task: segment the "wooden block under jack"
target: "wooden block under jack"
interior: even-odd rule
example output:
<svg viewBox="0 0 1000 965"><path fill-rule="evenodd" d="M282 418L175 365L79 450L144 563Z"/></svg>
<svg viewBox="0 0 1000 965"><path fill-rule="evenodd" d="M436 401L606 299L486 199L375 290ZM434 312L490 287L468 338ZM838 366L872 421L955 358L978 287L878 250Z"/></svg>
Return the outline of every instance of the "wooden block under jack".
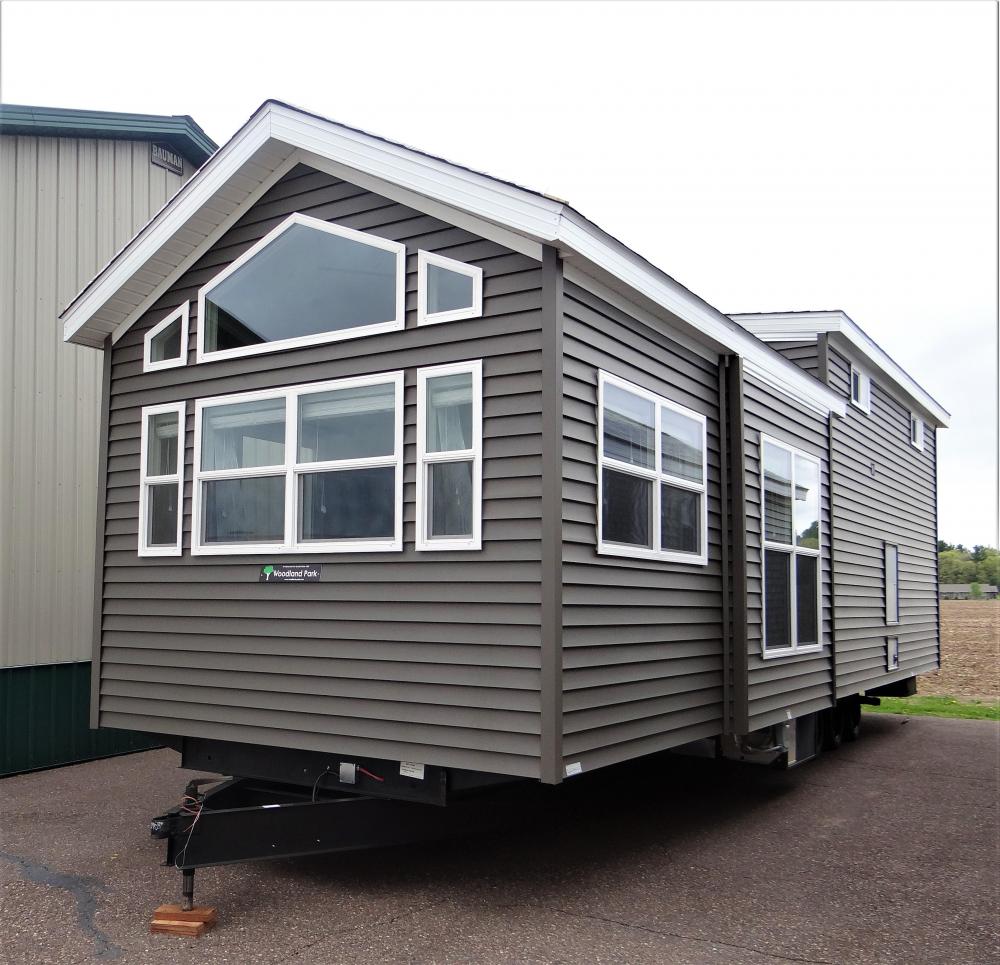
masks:
<svg viewBox="0 0 1000 965"><path fill-rule="evenodd" d="M186 911L178 904L160 905L154 912L150 929L151 933L162 933L198 937L216 924L217 916L215 907L200 906Z"/></svg>

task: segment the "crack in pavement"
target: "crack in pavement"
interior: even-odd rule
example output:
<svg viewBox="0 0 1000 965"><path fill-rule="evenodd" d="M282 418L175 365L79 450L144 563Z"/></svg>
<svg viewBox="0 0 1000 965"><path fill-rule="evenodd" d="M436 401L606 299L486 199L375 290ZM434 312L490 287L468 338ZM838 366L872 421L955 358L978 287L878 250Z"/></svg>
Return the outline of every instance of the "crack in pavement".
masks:
<svg viewBox="0 0 1000 965"><path fill-rule="evenodd" d="M93 940L95 947L95 957L100 959L115 960L123 956L124 950L113 943L107 935L97 927L94 919L97 908L97 898L93 891L108 892L107 886L96 878L81 876L54 871L46 866L8 852L0 851L0 859L9 862L19 869L22 878L30 882L67 891L76 901L76 919L81 930Z"/></svg>
<svg viewBox="0 0 1000 965"><path fill-rule="evenodd" d="M596 915L573 912L554 906L543 906L554 912L569 917L606 923L658 936L727 947L782 961L801 963L808 965L838 965L827 960L790 956L745 945L713 939L660 930L650 927Z"/></svg>

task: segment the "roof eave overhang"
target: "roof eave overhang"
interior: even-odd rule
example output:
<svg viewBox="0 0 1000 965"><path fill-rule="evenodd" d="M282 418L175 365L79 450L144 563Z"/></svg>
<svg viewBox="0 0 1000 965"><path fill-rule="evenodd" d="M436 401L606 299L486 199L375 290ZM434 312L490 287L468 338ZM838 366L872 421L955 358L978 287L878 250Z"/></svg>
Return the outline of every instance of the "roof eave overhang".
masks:
<svg viewBox="0 0 1000 965"><path fill-rule="evenodd" d="M830 338L832 344L846 350L848 354L859 358L861 365L876 370L929 422L938 428L947 428L950 424L951 414L924 389L842 310L831 311L756 313L734 314L730 317L765 342L786 341L813 341L823 333Z"/></svg>
<svg viewBox="0 0 1000 965"><path fill-rule="evenodd" d="M171 275L170 260L155 257L167 243L181 249L203 234L206 241L226 223L216 210L235 203L241 191L252 198L250 183L238 183L244 166L256 160L265 164L298 150L320 155L411 192L452 207L535 242L554 246L580 263L619 280L683 322L707 344L743 357L746 371L818 413L844 416L844 400L721 312L698 297L563 202L271 100L262 105L227 144L162 208L63 311L64 338L73 343L101 348L109 336L134 322ZM131 286L128 299L115 298L127 286Z"/></svg>

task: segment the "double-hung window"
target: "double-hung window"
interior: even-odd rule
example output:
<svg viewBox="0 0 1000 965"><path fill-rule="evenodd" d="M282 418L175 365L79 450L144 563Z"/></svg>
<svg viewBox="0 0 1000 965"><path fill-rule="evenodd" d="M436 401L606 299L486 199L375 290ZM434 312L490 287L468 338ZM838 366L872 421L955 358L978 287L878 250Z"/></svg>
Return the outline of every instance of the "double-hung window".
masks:
<svg viewBox="0 0 1000 965"><path fill-rule="evenodd" d="M475 361L419 369L417 375L418 401L417 419L416 550L477 550L481 548L482 425L482 362Z"/></svg>
<svg viewBox="0 0 1000 965"><path fill-rule="evenodd" d="M142 409L138 541L138 556L181 556L185 410L185 402L146 407Z"/></svg>
<svg viewBox="0 0 1000 965"><path fill-rule="evenodd" d="M775 440L761 437L761 478L763 534L764 657L818 649L821 645L820 569L821 565L820 488L820 463L816 458Z"/></svg>
<svg viewBox="0 0 1000 965"><path fill-rule="evenodd" d="M602 371L599 375L598 553L697 564L707 563L706 417Z"/></svg>
<svg viewBox="0 0 1000 965"><path fill-rule="evenodd" d="M402 547L402 454L403 372L383 374L198 401L196 405L195 442L194 527L191 552L197 555L271 552L277 548L303 553L394 551Z"/></svg>

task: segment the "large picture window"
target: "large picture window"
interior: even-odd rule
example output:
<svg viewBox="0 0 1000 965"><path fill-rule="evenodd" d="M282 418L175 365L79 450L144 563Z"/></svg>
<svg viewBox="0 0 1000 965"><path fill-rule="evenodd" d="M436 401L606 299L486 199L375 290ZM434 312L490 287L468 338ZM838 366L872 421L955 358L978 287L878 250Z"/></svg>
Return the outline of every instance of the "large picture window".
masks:
<svg viewBox="0 0 1000 965"><path fill-rule="evenodd" d="M193 554L259 553L282 549L303 553L394 551L402 547L402 438L403 374L398 372L200 401L196 402Z"/></svg>
<svg viewBox="0 0 1000 965"><path fill-rule="evenodd" d="M297 213L289 217L199 291L197 362L238 357L402 329L405 316L405 245Z"/></svg>
<svg viewBox="0 0 1000 965"><path fill-rule="evenodd" d="M481 360L418 370L417 446L418 450L417 478L416 549L421 550L479 550L481 546L482 402Z"/></svg>
<svg viewBox="0 0 1000 965"><path fill-rule="evenodd" d="M185 402L143 407L141 415L139 516L138 529L138 556L180 556L182 547L182 507L184 451Z"/></svg>
<svg viewBox="0 0 1000 965"><path fill-rule="evenodd" d="M601 371L599 381L598 553L700 564L707 563L706 446L706 417Z"/></svg>
<svg viewBox="0 0 1000 965"><path fill-rule="evenodd" d="M761 437L761 477L763 541L764 656L772 656L818 649L821 645L820 571L821 542L820 519L820 463L816 458L777 441Z"/></svg>

